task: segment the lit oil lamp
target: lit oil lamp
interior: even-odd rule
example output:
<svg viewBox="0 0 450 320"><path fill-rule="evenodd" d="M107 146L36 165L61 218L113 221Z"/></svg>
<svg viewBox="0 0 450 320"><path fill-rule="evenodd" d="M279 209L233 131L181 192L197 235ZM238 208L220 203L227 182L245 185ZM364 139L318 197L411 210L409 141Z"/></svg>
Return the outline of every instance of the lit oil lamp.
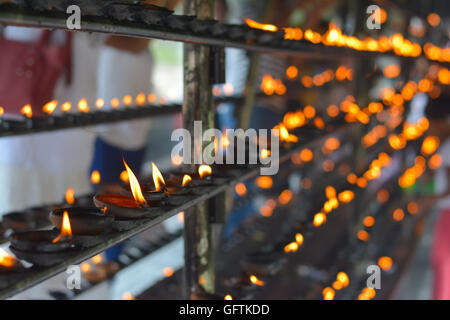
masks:
<svg viewBox="0 0 450 320"><path fill-rule="evenodd" d="M155 201L162 201L167 198L166 188L166 184L162 174L155 164L152 161L152 172L153 184L144 184L142 187L142 192L145 199L150 202ZM131 186L127 185L121 189L121 194L122 193L131 197L132 193ZM128 171L130 170L126 165Z"/></svg>
<svg viewBox="0 0 450 320"><path fill-rule="evenodd" d="M10 250L19 258L38 266L51 266L67 259L79 250L73 240L72 232L69 217L65 210L60 233L56 230L44 230L15 233L10 237Z"/></svg>
<svg viewBox="0 0 450 320"><path fill-rule="evenodd" d="M181 189L185 192L189 191L190 192L196 194L200 194L216 185L215 181L213 179L212 167L208 165L200 165L196 173L186 172L182 172L178 171L171 174L171 177L168 183L168 190L174 192Z"/></svg>
<svg viewBox="0 0 450 320"><path fill-rule="evenodd" d="M24 275L28 270L13 256L1 248L0 249L0 288L4 288L15 283L19 279L24 276Z"/></svg>
<svg viewBox="0 0 450 320"><path fill-rule="evenodd" d="M132 196L117 194L99 194L94 196L94 203L99 208L105 208L115 217L115 224L118 220L137 219L145 218L157 214L160 209L161 201L155 201L151 200L149 201L145 198L138 180L124 160L124 164L127 170Z"/></svg>
<svg viewBox="0 0 450 320"><path fill-rule="evenodd" d="M61 230L66 212L70 220L71 230L75 238L79 236L98 235L103 234L108 230L114 219L110 213L106 210L99 209L94 207L71 207L67 208L61 208L53 210L50 214L50 219L55 228Z"/></svg>

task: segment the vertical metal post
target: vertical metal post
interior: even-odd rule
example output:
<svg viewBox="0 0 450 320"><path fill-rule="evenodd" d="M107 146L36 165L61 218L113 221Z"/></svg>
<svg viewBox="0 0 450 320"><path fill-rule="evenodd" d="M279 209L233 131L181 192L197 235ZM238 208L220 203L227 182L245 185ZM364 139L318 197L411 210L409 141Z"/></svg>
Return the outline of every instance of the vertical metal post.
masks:
<svg viewBox="0 0 450 320"><path fill-rule="evenodd" d="M185 227L184 231L185 249L184 293L187 299L200 288L207 293L214 293L214 260L213 231L207 202L203 202L185 213ZM184 48L184 97L182 109L184 127L190 131L192 139L194 138L194 121L202 121L203 130L214 128L214 108L212 98L212 89L210 75L210 61L211 47L185 43ZM214 0L184 0L184 15L195 15L200 19L208 19L213 18ZM197 152L194 140L190 143L193 148L192 153Z"/></svg>

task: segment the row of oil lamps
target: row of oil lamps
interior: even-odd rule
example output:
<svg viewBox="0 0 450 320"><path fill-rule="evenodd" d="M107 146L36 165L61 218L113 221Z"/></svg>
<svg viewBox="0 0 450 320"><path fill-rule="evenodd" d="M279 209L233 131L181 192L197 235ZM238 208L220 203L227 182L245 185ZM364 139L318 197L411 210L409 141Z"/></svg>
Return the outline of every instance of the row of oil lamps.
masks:
<svg viewBox="0 0 450 320"><path fill-rule="evenodd" d="M95 207L65 207L53 209L49 216L54 229L50 230L33 230L13 233L10 238L10 249L17 257L38 267L45 267L57 264L75 255L84 248L94 246L104 242L113 234L133 228L149 218L155 217L163 213L165 209L174 208L190 200L196 195L202 194L216 185L223 182L230 175L213 174L211 165L200 165L195 172L173 172L167 182L154 163L152 163L153 173L153 181L145 182L141 185L127 163L123 160L129 179L129 185L121 187L120 194L111 194L101 193L94 196ZM11 255L0 249L0 288L10 285L31 271Z"/></svg>

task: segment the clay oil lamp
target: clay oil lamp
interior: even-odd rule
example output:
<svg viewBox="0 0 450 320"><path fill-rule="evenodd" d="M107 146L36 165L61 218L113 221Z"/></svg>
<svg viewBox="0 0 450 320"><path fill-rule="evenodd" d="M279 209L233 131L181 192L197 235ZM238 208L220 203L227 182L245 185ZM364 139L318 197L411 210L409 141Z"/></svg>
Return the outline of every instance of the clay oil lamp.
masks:
<svg viewBox="0 0 450 320"><path fill-rule="evenodd" d="M211 166L207 165L200 165L197 172L193 173L177 171L172 173L169 183L169 187L180 186L183 190L187 190L195 194L201 194L206 191L216 186L213 182L212 175L212 170Z"/></svg>
<svg viewBox="0 0 450 320"><path fill-rule="evenodd" d="M177 206L182 204L186 202L194 194L187 188L183 188L181 181L176 180L170 180L166 183L163 176L155 164L152 161L152 183L148 183L144 185L143 190L143 194L147 201L160 201L160 205L164 205ZM129 190L125 190L122 192L129 192Z"/></svg>
<svg viewBox="0 0 450 320"><path fill-rule="evenodd" d="M54 227L59 230L62 230L64 216L67 214L70 222L73 239L73 243L80 246L87 247L96 245L106 240L111 230L111 226L114 220L113 216L106 209L99 209L95 207L71 207L67 208L61 208L53 210L50 214L50 219Z"/></svg>
<svg viewBox="0 0 450 320"><path fill-rule="evenodd" d="M11 285L17 281L24 276L24 275L28 270L13 256L1 248L0 249L0 289L7 287Z"/></svg>
<svg viewBox="0 0 450 320"><path fill-rule="evenodd" d="M72 232L68 213L66 211L63 216L61 231L53 230L47 230L31 231L15 233L10 237L10 250L19 258L38 266L51 266L61 262L69 258L79 251L73 240Z"/></svg>
<svg viewBox="0 0 450 320"><path fill-rule="evenodd" d="M14 212L7 214L2 217L3 225L5 229L9 229L15 231L25 231L38 229L48 227L49 223L48 215L49 209L48 207L36 207L27 210L23 212Z"/></svg>
<svg viewBox="0 0 450 320"><path fill-rule="evenodd" d="M195 194L192 189L191 185L192 179L190 175L184 174L181 179L176 178L169 181L166 186L166 189L169 195L169 204L178 206L188 201Z"/></svg>
<svg viewBox="0 0 450 320"><path fill-rule="evenodd" d="M161 201L147 201L143 194L140 184L135 175L124 160L124 164L128 174L129 182L132 195L133 196L117 194L98 194L94 196L94 202L97 208L107 208L107 211L111 213L115 220L112 227L116 230L125 230L139 223L131 220L142 219L157 215L160 211Z"/></svg>

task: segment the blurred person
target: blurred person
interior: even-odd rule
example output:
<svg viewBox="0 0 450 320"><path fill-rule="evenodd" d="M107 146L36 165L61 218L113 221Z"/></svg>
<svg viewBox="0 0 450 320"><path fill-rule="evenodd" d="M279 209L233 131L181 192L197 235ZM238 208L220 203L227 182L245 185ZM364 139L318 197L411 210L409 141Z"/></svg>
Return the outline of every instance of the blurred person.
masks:
<svg viewBox="0 0 450 320"><path fill-rule="evenodd" d="M88 169L94 135L85 129L73 129L56 131L44 133L4 138L0 138L0 178L2 182L0 194L0 200L3 212L7 212L47 203L61 202L64 196L65 190L70 187L74 189L77 194L84 194L90 191L89 180L85 173ZM71 70L70 85L66 83L66 74L62 75L55 86L53 95L60 105L64 102L70 102L74 111L80 98L85 97L90 105L94 104L96 97L96 69L99 46L97 36L84 33L73 33L71 48ZM6 39L19 42L31 43L37 41L43 33L43 29L19 27L6 27L3 34ZM51 31L51 43L63 45L66 41L67 33L63 31ZM35 111L43 106L32 106ZM3 106L7 113L9 106Z"/></svg>
<svg viewBox="0 0 450 320"><path fill-rule="evenodd" d="M153 59L149 47L150 39L135 38L120 36L108 36L100 50L99 57L97 86L98 90L98 96L104 100L106 109L112 109L112 99L117 99L121 106L125 104L123 100L125 96L131 97L134 105L136 96L143 93L147 97L153 88L151 81L153 67ZM99 171L101 178L101 185L93 185L94 189L100 188L106 190L115 191L120 181L120 174L124 169L123 158L137 176L140 173L145 159L148 134L151 124L151 119L147 118L141 120L118 122L120 123L98 126L98 133L94 145L94 153L91 163L90 172ZM162 6L172 10L179 1L175 0L148 1L153 5Z"/></svg>
<svg viewBox="0 0 450 320"><path fill-rule="evenodd" d="M147 97L152 89L151 78L153 67L153 59L149 47L150 39L135 38L120 36L108 36L100 50L99 57L97 86L98 90L98 96L104 100L106 109L113 108L112 100L117 99L122 106L126 104L122 99L126 96L130 96L134 102L137 95L143 94ZM123 161L124 159L136 175L140 174L146 155L148 132L151 126L151 120L148 118L140 120L127 121L106 125L97 126L98 135L94 143L94 151L89 172L99 171L102 183L93 185L94 191L101 191L117 192L121 178L121 174L125 169ZM117 259L123 247L123 242L106 251L106 260L113 261ZM163 1L151 1L153 5L165 6L171 10L179 2L174 0Z"/></svg>

